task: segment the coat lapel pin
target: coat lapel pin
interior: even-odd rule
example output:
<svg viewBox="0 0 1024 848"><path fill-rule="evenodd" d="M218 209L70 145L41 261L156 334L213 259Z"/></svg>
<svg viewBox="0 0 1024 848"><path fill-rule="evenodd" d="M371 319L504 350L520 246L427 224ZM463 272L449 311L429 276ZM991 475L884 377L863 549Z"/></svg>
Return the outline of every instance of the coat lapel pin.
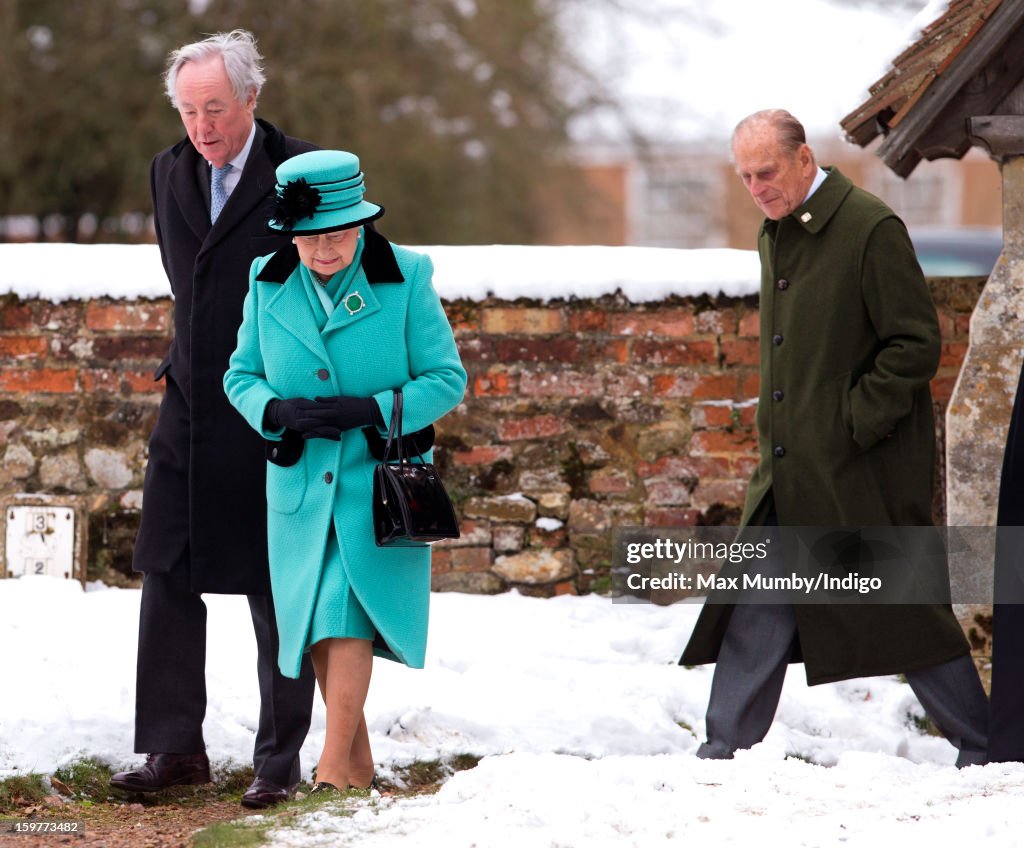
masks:
<svg viewBox="0 0 1024 848"><path fill-rule="evenodd" d="M360 311L365 307L365 302L358 291L354 291L343 299L343 304L350 316L355 314Z"/></svg>

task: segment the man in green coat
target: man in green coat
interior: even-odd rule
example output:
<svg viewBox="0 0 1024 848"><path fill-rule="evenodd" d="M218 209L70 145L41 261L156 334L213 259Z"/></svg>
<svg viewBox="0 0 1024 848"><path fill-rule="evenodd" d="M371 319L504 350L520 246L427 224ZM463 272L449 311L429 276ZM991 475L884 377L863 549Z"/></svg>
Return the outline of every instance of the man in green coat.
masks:
<svg viewBox="0 0 1024 848"><path fill-rule="evenodd" d="M757 416L760 458L749 487L742 521L743 527L926 527L930 524L935 433L929 384L939 362L940 336L935 310L904 224L883 202L855 186L835 168L819 169L800 122L783 110L764 110L742 120L734 132L732 146L736 170L765 218L757 241L762 268L760 303L760 392ZM989 709L962 631L948 604L728 604L713 595L705 605L680 662L687 665L717 662L706 720L707 742L697 750L701 758L725 758L762 740L772 723L789 661L804 661L809 685L863 676L903 673L932 720L959 751L957 766L984 763ZM792 571L778 552L757 565L764 576L779 576Z"/></svg>

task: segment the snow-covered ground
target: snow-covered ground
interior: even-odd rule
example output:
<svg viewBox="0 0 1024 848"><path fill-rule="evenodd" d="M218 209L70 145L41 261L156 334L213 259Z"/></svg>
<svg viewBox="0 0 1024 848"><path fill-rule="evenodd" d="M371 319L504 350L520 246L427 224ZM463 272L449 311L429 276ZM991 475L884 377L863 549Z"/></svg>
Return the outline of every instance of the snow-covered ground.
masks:
<svg viewBox="0 0 1024 848"><path fill-rule="evenodd" d="M468 753L484 758L476 768L454 775L437 795L400 800L372 798L353 817L312 816L297 830L276 833L273 845L467 846L629 846L743 844L890 846L904 841L931 846L960 846L979 839L992 846L1024 845L1024 764L1001 764L956 771L954 749L942 739L921 735L910 718L922 714L908 687L894 678L875 678L807 688L800 665L791 668L776 721L765 742L730 762L697 761L693 754L702 732L712 667L685 669L675 664L699 610L690 603L671 607L616 603L596 596L529 599L512 593L493 597L437 594L433 598L427 669L417 672L380 660L375 666L367 710L375 757L384 775L407 763ZM142 759L132 753L135 647L139 592L40 577L0 581L0 777L51 770L76 759L94 756L117 766ZM251 627L244 598L209 596L207 747L212 760L223 766L246 764L250 758L258 706ZM316 761L324 734L324 713L318 702L302 757L306 775Z"/></svg>

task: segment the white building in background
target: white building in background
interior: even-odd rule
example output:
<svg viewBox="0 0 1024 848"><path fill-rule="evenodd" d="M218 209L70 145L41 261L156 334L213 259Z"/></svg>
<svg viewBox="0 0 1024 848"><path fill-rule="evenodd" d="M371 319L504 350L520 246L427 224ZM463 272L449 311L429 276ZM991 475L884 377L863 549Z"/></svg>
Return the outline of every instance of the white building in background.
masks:
<svg viewBox="0 0 1024 848"><path fill-rule="evenodd" d="M585 200L572 215L560 215L548 223L552 244L614 244L684 248L727 247L753 249L761 216L731 167L727 138L717 142L698 142L653 146L639 154L604 146L578 146L571 169L576 172ZM1001 183L998 166L979 150L974 150L962 159L921 163L909 180L901 180L871 152L835 139L810 140L821 164L837 166L857 184L885 200L912 229L1000 228L1002 212Z"/></svg>

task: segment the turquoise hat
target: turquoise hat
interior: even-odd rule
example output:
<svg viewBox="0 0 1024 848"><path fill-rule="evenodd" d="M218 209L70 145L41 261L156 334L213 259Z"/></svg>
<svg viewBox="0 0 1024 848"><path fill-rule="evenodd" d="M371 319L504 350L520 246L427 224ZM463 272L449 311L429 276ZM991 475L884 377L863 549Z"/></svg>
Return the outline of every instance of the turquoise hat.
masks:
<svg viewBox="0 0 1024 848"><path fill-rule="evenodd" d="M337 150L318 150L297 155L283 162L276 170L277 181L273 212L267 226L276 231L311 235L359 226L380 217L384 212L382 206L363 200L365 185L358 157L349 152Z"/></svg>

